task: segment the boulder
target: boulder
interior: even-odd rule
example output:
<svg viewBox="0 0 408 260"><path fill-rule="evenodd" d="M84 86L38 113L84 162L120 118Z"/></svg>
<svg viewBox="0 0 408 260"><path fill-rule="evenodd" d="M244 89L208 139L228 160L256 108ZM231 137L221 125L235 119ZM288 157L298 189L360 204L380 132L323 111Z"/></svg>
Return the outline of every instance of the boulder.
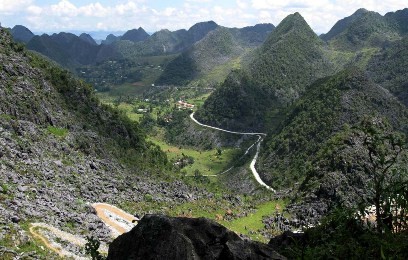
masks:
<svg viewBox="0 0 408 260"><path fill-rule="evenodd" d="M162 215L145 215L141 220L137 226L127 233L122 234L111 243L107 259L197 259L287 259L274 251L273 248L265 244L241 239L238 235L219 224L211 220L203 218L196 218L170 217Z"/></svg>
<svg viewBox="0 0 408 260"><path fill-rule="evenodd" d="M15 223L19 223L21 219L17 216L12 216L11 219L12 222Z"/></svg>
<svg viewBox="0 0 408 260"><path fill-rule="evenodd" d="M269 245L273 247L274 248L285 248L292 245L297 244L295 245L304 244L305 242L305 234L303 233L295 233L291 231L286 231L283 233L275 237L270 240Z"/></svg>

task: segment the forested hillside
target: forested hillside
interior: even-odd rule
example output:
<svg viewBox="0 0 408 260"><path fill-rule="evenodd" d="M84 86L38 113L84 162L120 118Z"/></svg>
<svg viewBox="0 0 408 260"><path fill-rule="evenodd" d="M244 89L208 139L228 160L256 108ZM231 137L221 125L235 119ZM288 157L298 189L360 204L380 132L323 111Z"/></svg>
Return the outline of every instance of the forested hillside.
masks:
<svg viewBox="0 0 408 260"><path fill-rule="evenodd" d="M388 42L399 38L399 30L383 16L378 13L360 9L350 17L344 18L347 20L340 22L338 22L328 34L323 36L322 38L329 42L330 46L339 50L350 50L354 51L370 47L381 47Z"/></svg>
<svg viewBox="0 0 408 260"><path fill-rule="evenodd" d="M203 106L197 113L197 117L204 122L219 126L231 128L259 130L276 123L279 118L275 111L290 104L306 91L307 85L319 78L335 72L323 51L323 43L310 28L301 15L297 13L287 17L275 28L262 45L252 55L241 70L233 72L229 77L206 101ZM271 123L264 119L269 117Z"/></svg>
<svg viewBox="0 0 408 260"><path fill-rule="evenodd" d="M264 147L259 166L265 178L277 186L289 187L296 183L304 180L308 168L315 164L315 159L326 143L333 135L347 127L352 127L358 124L366 117L376 117L383 118L399 131L407 132L408 114L407 108L385 89L371 81L364 72L356 68L350 68L333 76L316 81L301 98L285 111L285 119L275 131L270 133L264 143ZM343 184L344 189L348 188Z"/></svg>
<svg viewBox="0 0 408 260"><path fill-rule="evenodd" d="M381 50L368 62L367 67L368 73L374 81L390 91L392 93L403 103L408 107L408 37L404 37L404 38L389 45L390 46Z"/></svg>

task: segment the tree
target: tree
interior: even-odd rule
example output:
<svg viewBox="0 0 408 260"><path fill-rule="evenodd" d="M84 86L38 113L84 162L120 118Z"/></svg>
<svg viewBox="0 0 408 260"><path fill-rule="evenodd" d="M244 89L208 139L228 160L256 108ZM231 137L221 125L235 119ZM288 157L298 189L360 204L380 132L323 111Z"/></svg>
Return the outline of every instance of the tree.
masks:
<svg viewBox="0 0 408 260"><path fill-rule="evenodd" d="M197 168L194 172L194 178L196 182L203 183L209 183L210 181L207 176L202 175L202 174Z"/></svg>
<svg viewBox="0 0 408 260"><path fill-rule="evenodd" d="M221 148L219 147L217 147L217 156L221 156L222 152Z"/></svg>
<svg viewBox="0 0 408 260"><path fill-rule="evenodd" d="M85 245L85 250L86 254L91 256L92 260L103 260L104 258L99 252L98 250L100 246L100 242L99 239L92 236L87 236L87 242Z"/></svg>
<svg viewBox="0 0 408 260"><path fill-rule="evenodd" d="M375 207L376 223L377 232L381 234L386 228L392 231L393 225L391 220L392 218L392 214L389 200L390 192L390 188L396 172L393 168L397 163L400 156L403 150L405 141L403 135L393 131L388 123L378 118L373 118L369 119L364 119L358 128L361 132L362 136L362 144L368 160L361 161L360 164L366 174L371 177L374 196L372 200Z"/></svg>

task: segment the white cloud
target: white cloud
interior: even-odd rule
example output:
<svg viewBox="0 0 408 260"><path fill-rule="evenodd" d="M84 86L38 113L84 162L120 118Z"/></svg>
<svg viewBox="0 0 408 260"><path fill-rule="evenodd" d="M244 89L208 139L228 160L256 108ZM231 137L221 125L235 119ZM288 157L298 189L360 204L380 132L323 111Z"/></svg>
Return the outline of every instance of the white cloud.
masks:
<svg viewBox="0 0 408 260"><path fill-rule="evenodd" d="M98 2L96 3L92 3L90 4L79 8L79 13L85 16L86 16L105 17L109 15L110 15L111 11L110 9L103 6Z"/></svg>
<svg viewBox="0 0 408 260"><path fill-rule="evenodd" d="M0 9L0 13L2 13L9 14L7 13L18 11L25 7L29 5L34 1L31 0L1 0Z"/></svg>
<svg viewBox="0 0 408 260"><path fill-rule="evenodd" d="M165 28L172 30L191 27L194 23L211 20L228 27L241 27L263 22L268 22L276 25L289 14L299 12L317 33L326 33L338 20L350 15L361 7L384 14L389 11L393 11L408 7L405 0L316 0L312 1L306 0L231 0L227 1L203 0L186 0L179 3L175 1L162 1L158 5L158 1L134 0L106 1L97 0L89 1L85 4L78 0L59 0L51 5L43 4L38 0L0 0L0 11L2 22L11 26L18 24L23 24L31 28L43 31L52 29L61 30L69 29L88 30L102 29L111 30L125 30L141 26L150 31L159 30Z"/></svg>
<svg viewBox="0 0 408 260"><path fill-rule="evenodd" d="M106 27L102 22L98 22L96 27L98 28L96 29L102 30L106 30L107 29L107 25Z"/></svg>
<svg viewBox="0 0 408 260"><path fill-rule="evenodd" d="M214 1L212 0L186 0L186 2L201 3L209 3Z"/></svg>
<svg viewBox="0 0 408 260"><path fill-rule="evenodd" d="M270 21L272 19L272 15L267 11L260 11L259 14L259 19L260 17L262 21L265 22L265 20Z"/></svg>
<svg viewBox="0 0 408 260"><path fill-rule="evenodd" d="M137 3L134 1L129 1L125 4L120 4L115 6L114 8L116 12L118 15L131 14L135 14L141 11L138 7Z"/></svg>
<svg viewBox="0 0 408 260"><path fill-rule="evenodd" d="M290 1L286 0L251 0L251 7L255 10L260 10L262 14L262 12L267 10L271 13L273 23L276 25L285 17L290 14L295 12L299 12L317 33L325 33L339 20L350 15L360 8L365 8L371 11L375 11L381 14L391 11L395 11L407 7L407 3L402 3L406 1L394 0L384 0L380 1L376 0L316 0L312 1L302 0L294 0ZM260 14L260 19L266 19L265 15L261 16Z"/></svg>
<svg viewBox="0 0 408 260"><path fill-rule="evenodd" d="M43 10L41 7L35 5L31 5L27 7L27 10L28 14L37 16L41 15L41 14Z"/></svg>
<svg viewBox="0 0 408 260"><path fill-rule="evenodd" d="M249 6L247 2L242 0L236 0L236 6L237 4L238 8L246 10L244 9L248 9Z"/></svg>
<svg viewBox="0 0 408 260"><path fill-rule="evenodd" d="M167 7L162 13L162 15L167 16L171 16L175 14L173 13L175 13L177 9L172 7Z"/></svg>
<svg viewBox="0 0 408 260"><path fill-rule="evenodd" d="M272 9L281 8L285 6L289 1L281 0L252 0L252 7L255 9Z"/></svg>
<svg viewBox="0 0 408 260"><path fill-rule="evenodd" d="M52 5L50 7L50 11L53 13L49 13L49 15L65 17L65 16L72 17L78 15L78 8L69 1L67 0L61 0L58 4Z"/></svg>

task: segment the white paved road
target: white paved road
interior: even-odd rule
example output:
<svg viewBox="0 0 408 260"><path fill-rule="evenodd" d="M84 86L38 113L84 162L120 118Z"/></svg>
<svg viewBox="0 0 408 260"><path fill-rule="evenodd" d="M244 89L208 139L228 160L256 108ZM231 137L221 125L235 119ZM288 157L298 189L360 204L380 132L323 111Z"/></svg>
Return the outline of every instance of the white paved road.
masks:
<svg viewBox="0 0 408 260"><path fill-rule="evenodd" d="M239 132L231 131L211 126L203 124L197 121L194 117L194 112L190 114L190 118L197 124L204 127L210 128L216 130L225 132L233 134L246 135L254 135L258 136L258 140L246 150L245 154L247 154L250 149L251 149L256 143L257 147L256 153L250 165L250 169L253 175L258 183L263 186L267 189L273 192L276 192L273 188L264 183L260 177L260 176L255 167L256 161L258 157L261 143L266 135L265 133L255 133ZM229 171L232 167L226 171L225 172Z"/></svg>

